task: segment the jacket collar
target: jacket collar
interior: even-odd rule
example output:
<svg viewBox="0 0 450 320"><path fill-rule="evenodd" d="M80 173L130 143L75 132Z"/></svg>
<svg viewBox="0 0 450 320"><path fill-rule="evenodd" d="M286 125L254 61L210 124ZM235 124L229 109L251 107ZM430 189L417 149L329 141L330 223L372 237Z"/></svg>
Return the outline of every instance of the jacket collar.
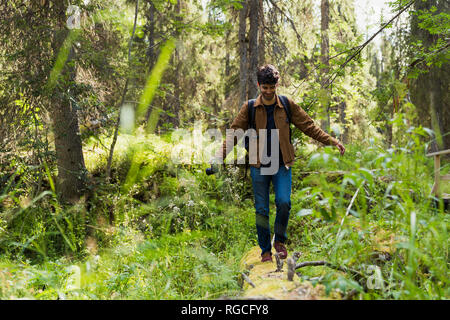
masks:
<svg viewBox="0 0 450 320"><path fill-rule="evenodd" d="M261 93L256 99L254 105L254 107L261 106L263 106ZM276 96L276 105L281 108L283 108L281 101L279 99L278 93Z"/></svg>

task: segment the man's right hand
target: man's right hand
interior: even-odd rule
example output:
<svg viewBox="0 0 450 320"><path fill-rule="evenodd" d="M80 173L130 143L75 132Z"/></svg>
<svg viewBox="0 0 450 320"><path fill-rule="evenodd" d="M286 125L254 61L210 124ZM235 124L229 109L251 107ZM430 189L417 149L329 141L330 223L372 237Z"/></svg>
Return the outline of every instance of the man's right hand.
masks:
<svg viewBox="0 0 450 320"><path fill-rule="evenodd" d="M344 155L345 151L345 148L339 141L336 145L337 149L338 148L341 155Z"/></svg>

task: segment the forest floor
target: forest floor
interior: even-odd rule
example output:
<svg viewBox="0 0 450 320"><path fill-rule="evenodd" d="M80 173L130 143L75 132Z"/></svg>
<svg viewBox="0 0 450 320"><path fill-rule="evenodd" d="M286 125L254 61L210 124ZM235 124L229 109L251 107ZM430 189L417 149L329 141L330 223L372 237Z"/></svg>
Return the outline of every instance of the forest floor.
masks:
<svg viewBox="0 0 450 320"><path fill-rule="evenodd" d="M311 251L312 247L299 246L292 242L289 247L288 258L281 260L276 259L275 254L272 262L261 262L260 249L258 246L252 247L243 257L240 263L240 268L244 278L242 299L248 298L294 300L342 299L346 297L345 293L335 289L328 292L323 284L318 280L331 272L335 272L337 270L325 269L317 272L321 277L314 276L312 282L303 278L302 273L304 269L296 271L292 280L288 281L288 266L287 259L291 258L295 265L299 263L310 263L304 258L315 256ZM370 240L372 245L366 248L375 260L390 260L395 251L396 237L392 232L378 228L375 223L370 223L371 227ZM356 230L361 228L358 221L350 218L349 224ZM319 260L311 262L321 262L329 255L323 254L315 258ZM347 276L343 270L340 270L340 276ZM296 252L292 249L301 250ZM314 268L318 266L313 266L309 268Z"/></svg>
<svg viewBox="0 0 450 320"><path fill-rule="evenodd" d="M281 260L283 263L281 271L275 259L271 262L261 262L260 251L260 247L252 247L244 256L241 263L241 269L243 273L248 273L246 281L244 279L242 299L266 299L289 300L306 300L329 299L326 295L324 285L313 286L311 282L307 281L302 281L296 276L293 281L288 281L288 268L285 260Z"/></svg>
<svg viewBox="0 0 450 320"><path fill-rule="evenodd" d="M42 196L27 201L22 197L3 194L4 216L14 216L16 224L0 224L0 244L4 253L0 258L0 299L217 299L227 297L231 299L345 299L444 299L450 297L448 275L448 228L450 224L450 216L428 196L432 181L433 163L419 150L414 154L409 150L387 151L378 146L368 147L349 145L345 157L337 157L334 149L300 150L308 161L300 159L293 167L292 207L288 230L287 248L290 256L298 252L296 264L325 260L329 265L306 266L297 269L292 281L288 281L286 260L280 270L275 260L271 263L261 263L256 240L255 219L250 177L243 176L243 169L232 166L212 176L205 176L206 165L174 165L169 159L173 146L159 137L144 137L131 139L119 138L112 173L120 179L111 184L96 184L94 196L90 200L88 212L84 206L61 208L54 198ZM95 177L105 171L106 156L96 148L99 144L93 141L85 155L88 169ZM270 224L274 224L275 200L272 192L270 198ZM141 147L129 153L128 140ZM30 204L15 212L15 205ZM132 167L141 169L131 176ZM86 222L91 230L86 234ZM305 171L316 173L305 175Z"/></svg>

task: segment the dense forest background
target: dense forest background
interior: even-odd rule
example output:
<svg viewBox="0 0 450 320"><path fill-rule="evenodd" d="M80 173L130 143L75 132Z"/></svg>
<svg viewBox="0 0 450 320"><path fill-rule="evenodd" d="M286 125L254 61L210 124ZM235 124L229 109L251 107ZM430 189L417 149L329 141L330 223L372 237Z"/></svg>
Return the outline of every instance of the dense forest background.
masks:
<svg viewBox="0 0 450 320"><path fill-rule="evenodd" d="M343 142L348 151L342 158L331 148L318 145L298 130L292 131L297 159L294 169L289 249L302 251L302 260L324 260L358 270L358 275L323 266L302 271L295 281L309 281L325 287L324 297L335 292L356 299L448 299L448 216L444 202L430 194L434 177L433 159L425 154L450 149L449 64L449 1L433 0L391 1L390 10L368 34L357 26L354 0L313 0L295 1L273 0L153 0L91 1L5 0L0 6L0 298L75 299L204 299L241 295L242 280L239 262L246 251L256 244L251 184L246 168L228 164L216 175L206 177L207 158L197 163L173 163L173 150L179 147L179 135L191 135L198 126L203 132L212 128L227 129L245 100L257 97L256 68L265 63L274 64L282 74L278 93L291 97L326 131ZM449 167L442 157L441 174L448 173ZM376 286L367 283L376 275ZM444 183L442 193L450 193Z"/></svg>

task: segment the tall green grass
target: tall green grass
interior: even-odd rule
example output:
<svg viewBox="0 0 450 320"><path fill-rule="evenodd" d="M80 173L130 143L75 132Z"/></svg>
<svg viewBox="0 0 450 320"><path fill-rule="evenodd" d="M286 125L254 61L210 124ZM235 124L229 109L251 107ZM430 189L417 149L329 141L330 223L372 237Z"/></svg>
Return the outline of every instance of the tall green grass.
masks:
<svg viewBox="0 0 450 320"><path fill-rule="evenodd" d="M21 183L12 177L1 191L2 208L0 215L0 299L207 299L240 294L239 261L250 247L256 245L256 237L250 179L243 179L243 171L231 166L217 176L204 175L205 165L174 165L170 160L170 152L173 146L169 136L160 137L138 130L134 136L120 135L113 163L113 184L97 183L87 204L65 208L57 203L49 170L48 190L25 202L26 189L20 191ZM361 278L326 267L310 267L301 269L300 279L325 284L328 291L339 290L344 294L356 289L359 299L449 299L448 246L449 215L430 195L433 167L432 160L425 157L425 146L419 128L407 132L403 146L386 150L379 142L373 141L366 145L349 145L345 157L339 156L336 150L328 147L319 150L307 159L298 161L293 169L292 211L288 229L288 249L302 252L301 261L324 260L361 272ZM99 179L106 166L106 153L96 146L93 139L85 146L87 163ZM137 147L141 157L134 180L128 180L128 173L136 155ZM325 172L304 177L303 171ZM271 212L275 212L275 202L271 196ZM327 174L328 170L342 173Z"/></svg>
<svg viewBox="0 0 450 320"><path fill-rule="evenodd" d="M167 161L170 148L163 147L168 143L155 143L155 136L144 134L133 142L141 144L141 150L146 156L141 165L138 177L125 193L120 187L98 186L90 200L89 209L84 206L74 207L62 207L57 203L53 190L47 191L22 210L13 207L9 209L25 229L20 232L20 227L14 224L7 224L6 236L2 240L3 259L1 263L0 298L73 299L202 299L233 295L239 292L239 262L241 257L255 242L253 235L254 220L251 209L242 209L224 202L220 195L225 193L226 185L219 183L222 178L207 177L201 168L176 168ZM129 145L129 141L119 139L118 146L124 153L118 152L113 162L118 186L127 182L126 170L120 168L129 166L130 157L121 143ZM74 270L79 270L78 286L73 287ZM114 225L107 223L109 211L114 211ZM86 241L87 237L96 239L94 251ZM97 153L99 162L104 157ZM86 224L90 229L89 233L85 228Z"/></svg>
<svg viewBox="0 0 450 320"><path fill-rule="evenodd" d="M446 299L450 298L448 260L448 228L450 220L442 205L437 205L430 193L433 180L433 165L430 159L425 157L426 146L423 142L424 130L420 128L410 128L405 135L403 146L386 150L376 140L369 146L350 145L344 158L340 158L334 150L328 149L313 155L306 170L329 171L342 170L342 175L314 174L299 183L293 197L293 213L299 212L291 221L296 231L290 246L305 253L301 260L326 260L334 264L354 268L364 275L361 279L326 267L310 267L301 270L304 279L322 277L321 282L325 283L328 289L339 288L344 294L355 288L359 293L358 297L364 299ZM352 198L359 189L352 207L348 209Z"/></svg>

